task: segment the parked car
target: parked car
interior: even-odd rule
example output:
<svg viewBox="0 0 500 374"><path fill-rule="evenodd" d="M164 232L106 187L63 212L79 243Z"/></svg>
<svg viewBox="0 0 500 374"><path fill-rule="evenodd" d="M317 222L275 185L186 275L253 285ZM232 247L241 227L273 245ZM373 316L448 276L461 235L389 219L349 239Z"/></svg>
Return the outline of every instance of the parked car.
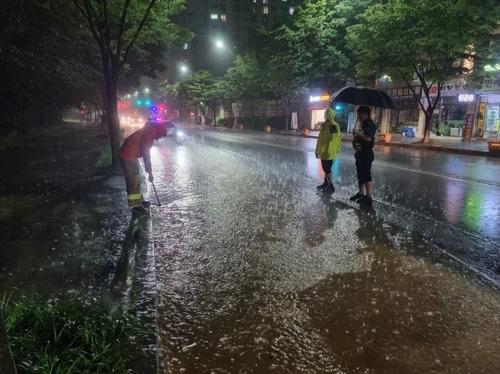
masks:
<svg viewBox="0 0 500 374"><path fill-rule="evenodd" d="M182 130L175 126L172 122L164 120L153 120L151 119L146 122L145 126L153 126L159 124L164 124L167 128L167 137L172 137L177 141L175 142L181 143L183 142L185 138L185 134Z"/></svg>
<svg viewBox="0 0 500 374"><path fill-rule="evenodd" d="M120 124L123 125L128 126L139 127L143 125L145 120L143 117L137 116L122 116L120 119Z"/></svg>

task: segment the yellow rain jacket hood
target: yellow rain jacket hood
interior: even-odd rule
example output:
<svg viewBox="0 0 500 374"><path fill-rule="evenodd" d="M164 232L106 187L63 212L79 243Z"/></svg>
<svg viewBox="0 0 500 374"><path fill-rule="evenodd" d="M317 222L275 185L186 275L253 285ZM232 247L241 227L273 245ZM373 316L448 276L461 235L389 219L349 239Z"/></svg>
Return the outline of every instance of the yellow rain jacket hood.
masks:
<svg viewBox="0 0 500 374"><path fill-rule="evenodd" d="M316 149L316 153L317 157L323 160L331 160L335 159L337 155L340 150L341 144L341 136L340 127L338 123L334 120L336 113L332 108L325 109L325 116L324 114L326 120L322 126L317 141Z"/></svg>

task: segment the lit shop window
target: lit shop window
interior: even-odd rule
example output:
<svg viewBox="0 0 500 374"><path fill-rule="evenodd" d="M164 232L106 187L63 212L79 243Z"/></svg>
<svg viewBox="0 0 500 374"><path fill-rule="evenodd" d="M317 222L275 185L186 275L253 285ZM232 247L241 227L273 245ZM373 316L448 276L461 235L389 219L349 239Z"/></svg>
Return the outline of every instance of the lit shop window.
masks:
<svg viewBox="0 0 500 374"><path fill-rule="evenodd" d="M211 19L218 19L218 14L211 14Z"/></svg>
<svg viewBox="0 0 500 374"><path fill-rule="evenodd" d="M226 22L227 18L226 19L226 14L222 14L221 13L220 18L222 22Z"/></svg>
<svg viewBox="0 0 500 374"><path fill-rule="evenodd" d="M269 13L269 9L268 6L263 6L263 14L268 14Z"/></svg>

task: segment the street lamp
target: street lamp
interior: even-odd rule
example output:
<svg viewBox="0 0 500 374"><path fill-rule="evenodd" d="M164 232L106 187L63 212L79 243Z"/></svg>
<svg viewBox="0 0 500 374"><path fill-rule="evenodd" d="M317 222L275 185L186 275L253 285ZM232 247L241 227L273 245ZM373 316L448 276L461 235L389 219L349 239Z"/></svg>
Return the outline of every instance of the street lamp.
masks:
<svg viewBox="0 0 500 374"><path fill-rule="evenodd" d="M235 56L232 50L225 45L223 41L219 40L217 40L216 43L216 47L219 49L223 49L227 51L232 55L232 56L234 60Z"/></svg>

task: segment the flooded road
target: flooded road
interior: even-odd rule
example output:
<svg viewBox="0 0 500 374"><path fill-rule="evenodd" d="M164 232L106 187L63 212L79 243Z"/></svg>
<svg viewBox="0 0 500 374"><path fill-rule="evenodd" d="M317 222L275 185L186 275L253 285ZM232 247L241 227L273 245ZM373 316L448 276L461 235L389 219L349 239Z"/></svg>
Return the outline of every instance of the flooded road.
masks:
<svg viewBox="0 0 500 374"><path fill-rule="evenodd" d="M159 366L160 373L428 373L487 374L500 372L500 318L499 265L500 213L497 206L500 199L500 162L453 155L415 154L382 149L375 154L373 209L362 210L347 198L357 190L353 155L346 142L334 167L335 192L331 199L315 191L322 178L321 166L314 156L315 139L258 134L241 134L200 131L191 133L192 139L179 146L167 140L152 150L156 189L163 205L152 209L157 281Z"/></svg>

